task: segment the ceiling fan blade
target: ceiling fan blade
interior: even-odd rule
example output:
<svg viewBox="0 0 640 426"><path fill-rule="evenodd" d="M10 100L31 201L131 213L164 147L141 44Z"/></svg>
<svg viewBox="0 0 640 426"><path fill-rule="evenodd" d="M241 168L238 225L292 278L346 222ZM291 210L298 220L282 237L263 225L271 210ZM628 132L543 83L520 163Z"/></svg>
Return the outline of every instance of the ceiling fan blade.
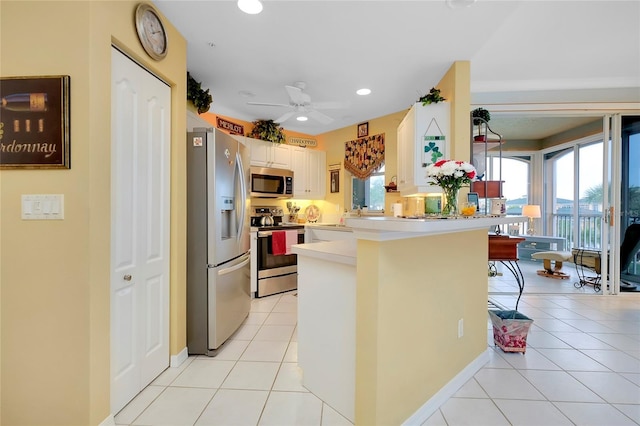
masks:
<svg viewBox="0 0 640 426"><path fill-rule="evenodd" d="M318 109L346 109L351 105L347 102L340 102L334 101L336 102L315 102L310 105L311 108Z"/></svg>
<svg viewBox="0 0 640 426"><path fill-rule="evenodd" d="M287 107L288 107L292 106L287 104L271 103L255 102L254 102L247 102L248 105L265 106Z"/></svg>
<svg viewBox="0 0 640 426"><path fill-rule="evenodd" d="M334 119L318 111L313 110L309 110L311 111L308 111L308 116L323 124L328 124L332 122L333 120Z"/></svg>
<svg viewBox="0 0 640 426"><path fill-rule="evenodd" d="M291 103L295 105L300 105L304 104L304 97L302 91L303 90L293 86L284 86L285 90L286 88L289 95L289 99L291 99Z"/></svg>
<svg viewBox="0 0 640 426"><path fill-rule="evenodd" d="M273 121L277 123L282 123L286 121L290 118L295 114L295 111L291 111L284 114L278 118Z"/></svg>

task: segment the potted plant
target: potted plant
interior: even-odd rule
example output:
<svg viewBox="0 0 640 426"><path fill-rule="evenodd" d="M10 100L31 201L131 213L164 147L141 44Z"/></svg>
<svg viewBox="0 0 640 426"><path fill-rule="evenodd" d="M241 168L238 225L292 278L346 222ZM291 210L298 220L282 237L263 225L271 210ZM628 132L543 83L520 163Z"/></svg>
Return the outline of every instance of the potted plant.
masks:
<svg viewBox="0 0 640 426"><path fill-rule="evenodd" d="M489 111L485 109L480 107L473 110L471 114L473 118L473 124L478 126L478 135L474 136L474 140L484 142L487 135L482 135L482 123L487 124L490 120L491 117Z"/></svg>
<svg viewBox="0 0 640 426"><path fill-rule="evenodd" d="M284 143L286 139L284 133L284 129L272 120L257 120L253 122L254 126L248 136L254 138L272 142L275 143Z"/></svg>
<svg viewBox="0 0 640 426"><path fill-rule="evenodd" d="M419 98L418 102L422 102L423 106L434 103L438 103L444 101L446 101L446 99L440 95L440 90L433 87L428 94L425 95Z"/></svg>
<svg viewBox="0 0 640 426"><path fill-rule="evenodd" d="M187 75L187 100L192 102L197 109L199 115L208 111L212 102L212 97L210 93L209 94L209 89L205 90L201 89L201 83L197 82L188 72Z"/></svg>

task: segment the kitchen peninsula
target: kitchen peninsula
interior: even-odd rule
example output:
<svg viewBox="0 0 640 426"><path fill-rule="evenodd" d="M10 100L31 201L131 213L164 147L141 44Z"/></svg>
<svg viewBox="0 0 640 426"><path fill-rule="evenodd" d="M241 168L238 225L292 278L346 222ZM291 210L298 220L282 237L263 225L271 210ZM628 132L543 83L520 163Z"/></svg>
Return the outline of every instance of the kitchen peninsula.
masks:
<svg viewBox="0 0 640 426"><path fill-rule="evenodd" d="M299 282L298 362L303 371L305 386L357 425L420 424L487 361L487 280L488 230L495 225L525 221L523 217L496 217L407 219L388 217L347 218L346 225L352 229L356 240L326 242L297 245L292 249L298 254Z"/></svg>

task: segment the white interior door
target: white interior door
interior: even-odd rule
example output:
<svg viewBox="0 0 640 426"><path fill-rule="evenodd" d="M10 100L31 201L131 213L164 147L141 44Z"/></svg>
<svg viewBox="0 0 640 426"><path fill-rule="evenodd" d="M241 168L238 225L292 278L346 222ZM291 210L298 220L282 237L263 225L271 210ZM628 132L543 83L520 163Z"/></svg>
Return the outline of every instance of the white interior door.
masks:
<svg viewBox="0 0 640 426"><path fill-rule="evenodd" d="M112 86L111 131L112 136L111 181L111 408L115 414L169 365L169 284L170 132L170 105L171 89L165 84L114 48L112 52Z"/></svg>

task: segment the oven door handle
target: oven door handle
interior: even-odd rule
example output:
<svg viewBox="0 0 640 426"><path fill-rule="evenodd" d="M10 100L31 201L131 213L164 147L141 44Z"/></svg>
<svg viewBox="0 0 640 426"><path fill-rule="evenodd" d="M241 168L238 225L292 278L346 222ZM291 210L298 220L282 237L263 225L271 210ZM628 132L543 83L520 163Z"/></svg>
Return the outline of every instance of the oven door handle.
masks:
<svg viewBox="0 0 640 426"><path fill-rule="evenodd" d="M219 270L218 273L219 276L228 274L240 269L246 265L250 262L250 257L247 257L245 260L238 264L231 267L225 268Z"/></svg>

